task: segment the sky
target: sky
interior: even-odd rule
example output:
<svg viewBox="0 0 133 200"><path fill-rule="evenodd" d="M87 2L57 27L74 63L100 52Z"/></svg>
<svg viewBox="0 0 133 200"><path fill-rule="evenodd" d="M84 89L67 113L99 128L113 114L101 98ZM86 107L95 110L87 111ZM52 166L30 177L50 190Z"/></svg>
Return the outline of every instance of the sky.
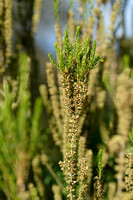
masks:
<svg viewBox="0 0 133 200"><path fill-rule="evenodd" d="M54 49L53 44L55 41L54 23L55 23L52 5L53 4L53 0L43 0L43 5L41 15L41 19L38 25L37 31L35 35L35 39L36 43L39 47L40 48L45 51L46 55L47 54L50 52L54 54ZM125 23L126 29L125 34L126 32L126 37L129 38L133 36L133 0L127 0L128 2L127 6L125 10ZM62 11L62 17L61 22L63 25L64 26L67 22L67 14L66 9L67 11L69 7L68 0L62 0L62 2L60 6ZM103 11L106 28L108 31L108 27L110 22L110 13L111 9L110 8L110 4L107 4L106 7L103 7ZM117 37L121 37L122 33L122 29L120 28L117 34ZM121 16L119 16L118 21L120 17Z"/></svg>
<svg viewBox="0 0 133 200"><path fill-rule="evenodd" d="M133 37L133 0L127 0L128 2L128 3L127 7L125 11L126 25L126 35L129 39L132 35Z"/></svg>

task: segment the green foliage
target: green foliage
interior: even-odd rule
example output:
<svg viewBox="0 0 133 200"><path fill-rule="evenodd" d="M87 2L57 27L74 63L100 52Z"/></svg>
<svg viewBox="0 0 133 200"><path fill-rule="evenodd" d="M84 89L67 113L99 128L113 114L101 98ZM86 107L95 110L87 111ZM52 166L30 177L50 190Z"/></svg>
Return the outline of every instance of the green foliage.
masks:
<svg viewBox="0 0 133 200"><path fill-rule="evenodd" d="M80 31L81 27L77 26L75 35L74 44L70 44L69 38L68 31L65 31L65 36L63 40L63 46L57 47L57 41L54 45L57 55L58 61L56 62L50 53L49 57L53 65L62 73L64 80L63 86L65 91L63 95L67 106L65 112L70 112L70 118L69 125L67 142L65 159L61 163L61 160L59 163L66 177L67 189L68 193L67 197L71 200L74 198L78 198L78 200L82 200L86 192L87 185L85 184L86 174L86 161L83 157L77 164L77 159L80 152L78 152L79 138L78 133L77 135L78 129L78 121L80 117L80 114L84 105L84 101L87 94L87 83L89 71L94 68L98 61L104 61L97 55L95 55L96 47L96 41L94 40L91 47L89 47L90 41L88 37L80 43ZM101 169L99 166L99 174ZM78 186L79 184L79 190L77 186ZM100 158L99 161L100 164ZM77 171L78 168L78 173Z"/></svg>
<svg viewBox="0 0 133 200"><path fill-rule="evenodd" d="M70 44L67 30L65 32L65 36L63 40L63 48L61 45L58 49L57 44L57 42L54 44L58 59L59 59L59 63L56 63L56 62L52 56L53 55L49 54L49 57L53 65L63 73L63 75L64 75L68 76L71 72L75 78L75 80L79 82L85 80L89 72L89 70L94 68L98 61L104 62L103 61L98 55L95 55L96 47L96 41L94 40L91 49L89 46L90 41L89 38L83 41L83 44L80 44L79 40L80 40L79 34L80 30L80 26L77 26L75 36L74 44Z"/></svg>
<svg viewBox="0 0 133 200"><path fill-rule="evenodd" d="M129 68L130 59L128 55L124 55L123 58L123 67L124 69Z"/></svg>
<svg viewBox="0 0 133 200"><path fill-rule="evenodd" d="M39 142L40 134L39 136L40 128L40 116L42 112L42 102L41 98L37 98L35 102L33 113L31 125L30 143L30 149L31 157L36 154Z"/></svg>
<svg viewBox="0 0 133 200"><path fill-rule="evenodd" d="M21 0L15 4L13 0L5 1L1 0L0 3L0 74L0 200L27 200L31 199L42 200L56 200L69 198L71 200L75 199L80 200L93 199L98 200L109 199L132 199L133 183L132 185L133 169L133 155L132 151L133 137L133 129L132 125L133 115L133 70L132 66L133 58L132 44L133 40L124 38L124 31L121 39L117 40L115 34L119 27L115 22L121 5L123 11L120 15L124 16L124 9L128 1L121 2L120 0L112 1L112 10L110 27L108 31L105 30L103 12L104 5L109 1L78 0L78 4L77 14L73 10L73 0L69 0L68 24L63 41L62 38L62 31L59 23L60 7L60 0L53 0L56 25L55 27L57 42L54 44L57 56L57 61L49 54L50 59L52 63L47 63L47 78L48 86L43 87L41 91L45 108L42 118L41 118L45 125L43 126L40 119L42 112L42 100L33 98L38 90L37 64L35 60L35 52L33 38L33 34L39 19L41 0L25 1ZM58 80L54 82L54 70L52 64L62 73L58 73ZM22 49L26 49L30 58L24 53L20 53ZM120 47L120 51L116 53L115 48L116 44ZM20 33L17 27L22 27L25 32ZM93 171L97 170L97 175L93 180ZM91 162L96 156L98 149L97 162ZM58 165L59 161L63 171L63 174ZM101 64L103 61L98 55L104 58L105 63ZM15 21L12 14L15 9ZM78 20L75 21L75 13ZM14 34L16 39L12 41ZM92 184L94 179L94 188ZM125 24L121 21L122 26ZM98 63L99 67L95 67ZM11 23L14 22L15 26ZM43 127L46 126L47 130Z"/></svg>
<svg viewBox="0 0 133 200"><path fill-rule="evenodd" d="M13 81L4 80L2 90L2 94L0 102L0 146L1 144L0 153L0 171L1 175L0 184L0 188L5 192L6 196L10 199L19 199L19 190L21 186L19 184L19 175L20 177L22 172L23 176L23 185L27 180L24 176L28 177L30 162L35 155L37 151L39 134L39 126L40 118L42 111L42 101L39 97L36 101L32 117L30 106L29 78L29 69L30 61L26 54L22 53L20 57L20 66L18 76L18 85L14 93L14 88L12 88Z"/></svg>
<svg viewBox="0 0 133 200"><path fill-rule="evenodd" d="M72 9L73 1L74 0L70 0L69 9Z"/></svg>
<svg viewBox="0 0 133 200"><path fill-rule="evenodd" d="M101 165L103 165L102 158L102 149L100 149L97 156L97 160L98 170L98 175L101 180L103 170L103 166Z"/></svg>
<svg viewBox="0 0 133 200"><path fill-rule="evenodd" d="M113 92L112 86L111 86L109 78L109 74L105 74L107 75L104 75L103 80L105 86L108 92L111 93Z"/></svg>
<svg viewBox="0 0 133 200"><path fill-rule="evenodd" d="M133 145L133 127L132 125L131 131L129 133L130 140Z"/></svg>
<svg viewBox="0 0 133 200"><path fill-rule="evenodd" d="M54 9L54 13L56 21L60 20L59 19L59 0L53 0Z"/></svg>

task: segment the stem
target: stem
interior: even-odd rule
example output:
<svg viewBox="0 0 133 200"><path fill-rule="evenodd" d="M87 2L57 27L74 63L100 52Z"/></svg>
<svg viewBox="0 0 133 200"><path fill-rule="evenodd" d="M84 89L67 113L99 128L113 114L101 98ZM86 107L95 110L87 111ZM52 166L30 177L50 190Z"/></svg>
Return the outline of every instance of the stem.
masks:
<svg viewBox="0 0 133 200"><path fill-rule="evenodd" d="M77 166L76 168L77 164L76 162L77 154L77 118L75 114L76 113L72 114L71 118L70 129L70 133L69 133L71 138L70 140L71 144L69 145L71 145L70 152L71 158L70 163L71 161L70 176L70 200L74 199L73 198L73 196L74 190L73 185L75 185L74 182L76 181L76 177L75 174L76 176Z"/></svg>
<svg viewBox="0 0 133 200"><path fill-rule="evenodd" d="M67 138L69 131L69 124L70 116L68 112L69 111L66 111L65 116L64 124L63 131L64 129L63 134L63 155L64 159L67 151Z"/></svg>
<svg viewBox="0 0 133 200"><path fill-rule="evenodd" d="M74 199L73 198L72 192L73 190L73 171L72 169L70 176L70 200ZM72 136L71 143L71 155L73 155L73 148L74 136Z"/></svg>
<svg viewBox="0 0 133 200"><path fill-rule="evenodd" d="M44 164L46 166L50 173L53 177L62 191L64 193L65 193L63 184L62 183L59 178L58 178L56 174L51 167L48 162L47 159L46 155L43 154L41 157L41 161L43 165Z"/></svg>
<svg viewBox="0 0 133 200"><path fill-rule="evenodd" d="M118 174L117 185L117 194L119 194L119 196L122 192L122 187L123 177L124 171L123 170L119 170ZM119 160L123 160L124 158L125 144L123 141L121 144L119 155L118 158L119 156ZM123 166L125 164L121 164L123 168Z"/></svg>

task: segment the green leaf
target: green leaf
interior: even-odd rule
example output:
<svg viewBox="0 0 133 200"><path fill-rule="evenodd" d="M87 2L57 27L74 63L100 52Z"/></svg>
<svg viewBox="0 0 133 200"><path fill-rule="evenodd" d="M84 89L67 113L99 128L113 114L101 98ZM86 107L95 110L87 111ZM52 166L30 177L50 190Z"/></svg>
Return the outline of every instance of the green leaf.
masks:
<svg viewBox="0 0 133 200"><path fill-rule="evenodd" d="M131 131L129 133L129 137L132 144L133 144L133 127L132 125Z"/></svg>
<svg viewBox="0 0 133 200"><path fill-rule="evenodd" d="M50 52L48 55L52 64L57 68L57 65L55 60L52 56Z"/></svg>
<svg viewBox="0 0 133 200"><path fill-rule="evenodd" d="M54 0L53 3L54 9L54 13L56 21L60 20L59 19L59 0Z"/></svg>
<svg viewBox="0 0 133 200"><path fill-rule="evenodd" d="M74 80L79 82L82 81L86 81L89 70L93 68L97 63L99 61L104 61L97 55L95 55L96 47L96 42L94 39L92 46L92 48L89 47L90 40L88 38L83 41L83 44L81 44L79 39L80 29L82 27L78 26L77 26L75 35L75 39L73 44L70 44L69 39L69 35L67 29L65 32L65 36L63 40L63 46L60 46L58 49L57 42L54 44L56 53L58 58L58 62L57 64L54 58L53 58L51 54L49 54L49 58L50 58L52 64L57 68L64 74L68 76L70 72L71 73ZM82 49L81 47L82 45Z"/></svg>
<svg viewBox="0 0 133 200"><path fill-rule="evenodd" d="M102 149L100 149L97 156L98 170L98 174L100 179L102 175L102 173L103 168L102 165L103 165L102 160Z"/></svg>

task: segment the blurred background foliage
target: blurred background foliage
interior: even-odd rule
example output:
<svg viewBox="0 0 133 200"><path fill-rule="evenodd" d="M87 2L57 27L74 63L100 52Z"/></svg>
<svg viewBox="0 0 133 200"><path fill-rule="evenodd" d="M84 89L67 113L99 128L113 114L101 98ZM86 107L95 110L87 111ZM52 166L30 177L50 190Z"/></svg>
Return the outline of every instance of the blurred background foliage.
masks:
<svg viewBox="0 0 133 200"><path fill-rule="evenodd" d="M73 1L72 9L69 5L69 1L60 1L59 7L60 11L60 16L59 21L54 18L53 0L1 0L0 3L0 199L3 200L9 199L14 200L39 199L50 200L65 199L66 194L64 190L65 186L65 180L58 164L63 158L60 146L61 142L58 138L59 129L56 116L52 106L52 100L49 88L53 86L49 86L48 79L52 73L51 81L55 78L54 86L57 86L57 72L52 70L52 72L46 71L46 62L49 60L47 55L50 51L54 56L53 43L58 37L58 30L54 31L54 24L61 24L62 30L67 28L71 32L71 28L75 28L76 25L81 25L83 32L87 26L89 39L96 39L97 43L97 51L104 60L104 63L97 67L89 76L89 87L90 95L86 104L81 134L86 138L86 148L92 150L93 154L92 169L92 177L96 177L97 169L96 157L99 149L103 148L104 181L105 199L132 199L132 194L128 195L127 191L133 191L129 172L125 167L126 158L125 153L132 153L132 144L129 139L129 133L132 142L133 127L133 37L132 11L133 5L130 0L121 0ZM94 181L92 178L89 190L85 199L93 199L93 185ZM73 22L69 11L73 10L74 27L71 27L67 22ZM86 14L83 16L83 3L87 4L86 9ZM61 99L58 85L57 90L58 99ZM39 86L46 83L47 87L41 87L39 93ZM127 178L124 187L124 172ZM128 155L129 161L132 161L132 155ZM131 168L127 160L127 169Z"/></svg>

